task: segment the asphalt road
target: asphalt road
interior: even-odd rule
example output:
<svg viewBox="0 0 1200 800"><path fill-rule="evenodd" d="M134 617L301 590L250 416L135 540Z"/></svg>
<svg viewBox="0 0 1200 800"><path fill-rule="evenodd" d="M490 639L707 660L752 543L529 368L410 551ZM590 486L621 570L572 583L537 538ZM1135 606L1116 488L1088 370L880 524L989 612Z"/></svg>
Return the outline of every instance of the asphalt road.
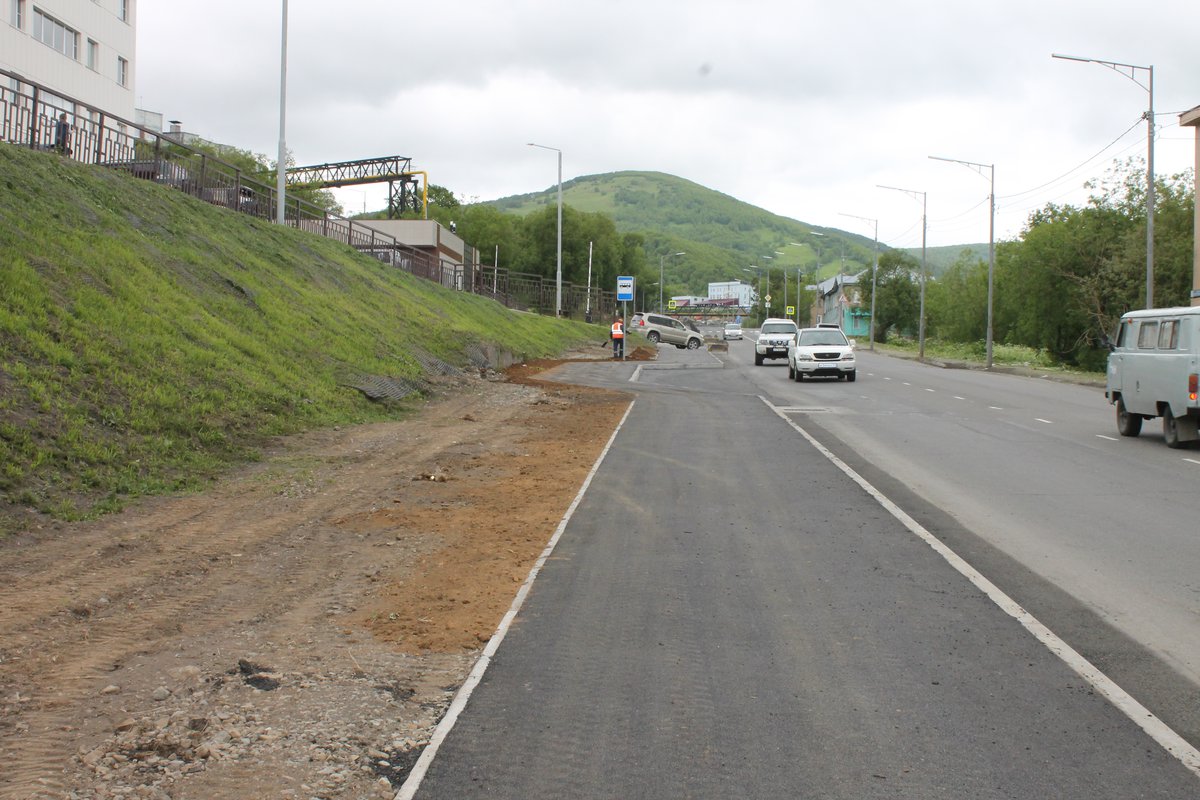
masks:
<svg viewBox="0 0 1200 800"><path fill-rule="evenodd" d="M1075 563L1100 540L1119 541L1122 522L1092 508L1099 498L1137 491L1104 462L1109 444L1133 451L1136 468L1179 456L1159 443L1098 440L1076 411L1094 404L1095 391L1061 386L1044 400L1064 414L1061 422L1042 414L1041 382L961 372L962 386L917 380L938 370L864 356L859 382L788 382L784 366L753 367L747 343L734 343L728 355L665 349L653 368L607 362L564 369L562 380L632 387L637 401L478 686L423 773L416 798L590 798L1200 798L1200 779L839 468L791 423L808 431L1019 602L1064 624L1069 633L1104 642L1116 662L1157 677L1159 705L1196 694L1176 659L1107 619L1150 609L1153 586L1118 616L1078 588L1106 584ZM1142 544L1124 544L1117 559L1179 546L1178 531L1148 547L1144 532L1156 528L1161 508L1140 503ZM1144 559L1143 569L1192 557L1183 551L1174 558ZM1125 584L1151 579L1118 573ZM1171 581L1187 571L1174 562Z"/></svg>

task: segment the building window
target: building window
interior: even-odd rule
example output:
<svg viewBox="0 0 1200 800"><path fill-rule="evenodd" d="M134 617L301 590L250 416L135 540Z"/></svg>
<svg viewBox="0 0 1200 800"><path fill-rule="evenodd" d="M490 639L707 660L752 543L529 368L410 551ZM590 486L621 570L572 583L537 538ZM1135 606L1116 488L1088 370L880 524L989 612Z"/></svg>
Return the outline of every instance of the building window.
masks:
<svg viewBox="0 0 1200 800"><path fill-rule="evenodd" d="M18 29L23 29L25 0L11 0L11 10L10 21L12 25Z"/></svg>
<svg viewBox="0 0 1200 800"><path fill-rule="evenodd" d="M75 31L52 17L45 14L39 9L35 8L33 18L33 37L74 60L78 60L78 54L79 34Z"/></svg>
<svg viewBox="0 0 1200 800"><path fill-rule="evenodd" d="M97 71L99 62L99 46L96 41L89 39L87 42L87 68Z"/></svg>
<svg viewBox="0 0 1200 800"><path fill-rule="evenodd" d="M119 0L119 19L126 22L129 22L129 0Z"/></svg>
<svg viewBox="0 0 1200 800"><path fill-rule="evenodd" d="M128 87L128 78L129 62L125 59L121 57L118 57L117 62L117 81L120 86L124 87Z"/></svg>

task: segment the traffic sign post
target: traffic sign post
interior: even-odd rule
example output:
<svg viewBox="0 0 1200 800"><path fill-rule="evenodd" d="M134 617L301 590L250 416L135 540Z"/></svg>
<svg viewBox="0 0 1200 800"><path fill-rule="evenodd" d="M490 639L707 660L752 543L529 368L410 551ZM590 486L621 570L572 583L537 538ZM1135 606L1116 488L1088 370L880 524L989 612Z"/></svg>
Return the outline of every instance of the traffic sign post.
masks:
<svg viewBox="0 0 1200 800"><path fill-rule="evenodd" d="M626 357L626 348L629 332L627 329L627 322L628 316L626 304L634 299L634 278L631 276L618 276L617 281L617 300L622 303L622 315L621 324L624 337L621 346L622 362Z"/></svg>

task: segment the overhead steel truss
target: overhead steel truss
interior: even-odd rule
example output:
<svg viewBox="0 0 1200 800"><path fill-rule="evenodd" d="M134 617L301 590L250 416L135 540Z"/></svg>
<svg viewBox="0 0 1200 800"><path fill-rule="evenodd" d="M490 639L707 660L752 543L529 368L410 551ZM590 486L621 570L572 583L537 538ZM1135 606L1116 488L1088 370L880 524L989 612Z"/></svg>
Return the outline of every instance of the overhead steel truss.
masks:
<svg viewBox="0 0 1200 800"><path fill-rule="evenodd" d="M286 180L288 185L323 188L340 187L387 182L389 186L387 218L396 220L404 211L416 211L425 215L427 199L427 176L425 172L412 170L410 157L393 156L387 157L292 168L287 169ZM424 186L418 176L425 179Z"/></svg>

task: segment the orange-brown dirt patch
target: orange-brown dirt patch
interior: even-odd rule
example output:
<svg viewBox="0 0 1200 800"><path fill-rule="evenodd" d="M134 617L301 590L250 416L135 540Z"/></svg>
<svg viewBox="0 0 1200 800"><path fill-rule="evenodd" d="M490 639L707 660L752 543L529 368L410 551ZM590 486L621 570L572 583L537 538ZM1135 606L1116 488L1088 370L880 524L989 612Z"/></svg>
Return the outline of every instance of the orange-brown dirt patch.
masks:
<svg viewBox="0 0 1200 800"><path fill-rule="evenodd" d="M448 383L412 419L296 436L202 494L153 499L114 517L83 524L51 524L0 545L0 798L362 798L391 796L564 514L628 404L627 395L538 382L535 375L553 361L514 367L505 382L466 378ZM640 347L633 359L653 357Z"/></svg>

